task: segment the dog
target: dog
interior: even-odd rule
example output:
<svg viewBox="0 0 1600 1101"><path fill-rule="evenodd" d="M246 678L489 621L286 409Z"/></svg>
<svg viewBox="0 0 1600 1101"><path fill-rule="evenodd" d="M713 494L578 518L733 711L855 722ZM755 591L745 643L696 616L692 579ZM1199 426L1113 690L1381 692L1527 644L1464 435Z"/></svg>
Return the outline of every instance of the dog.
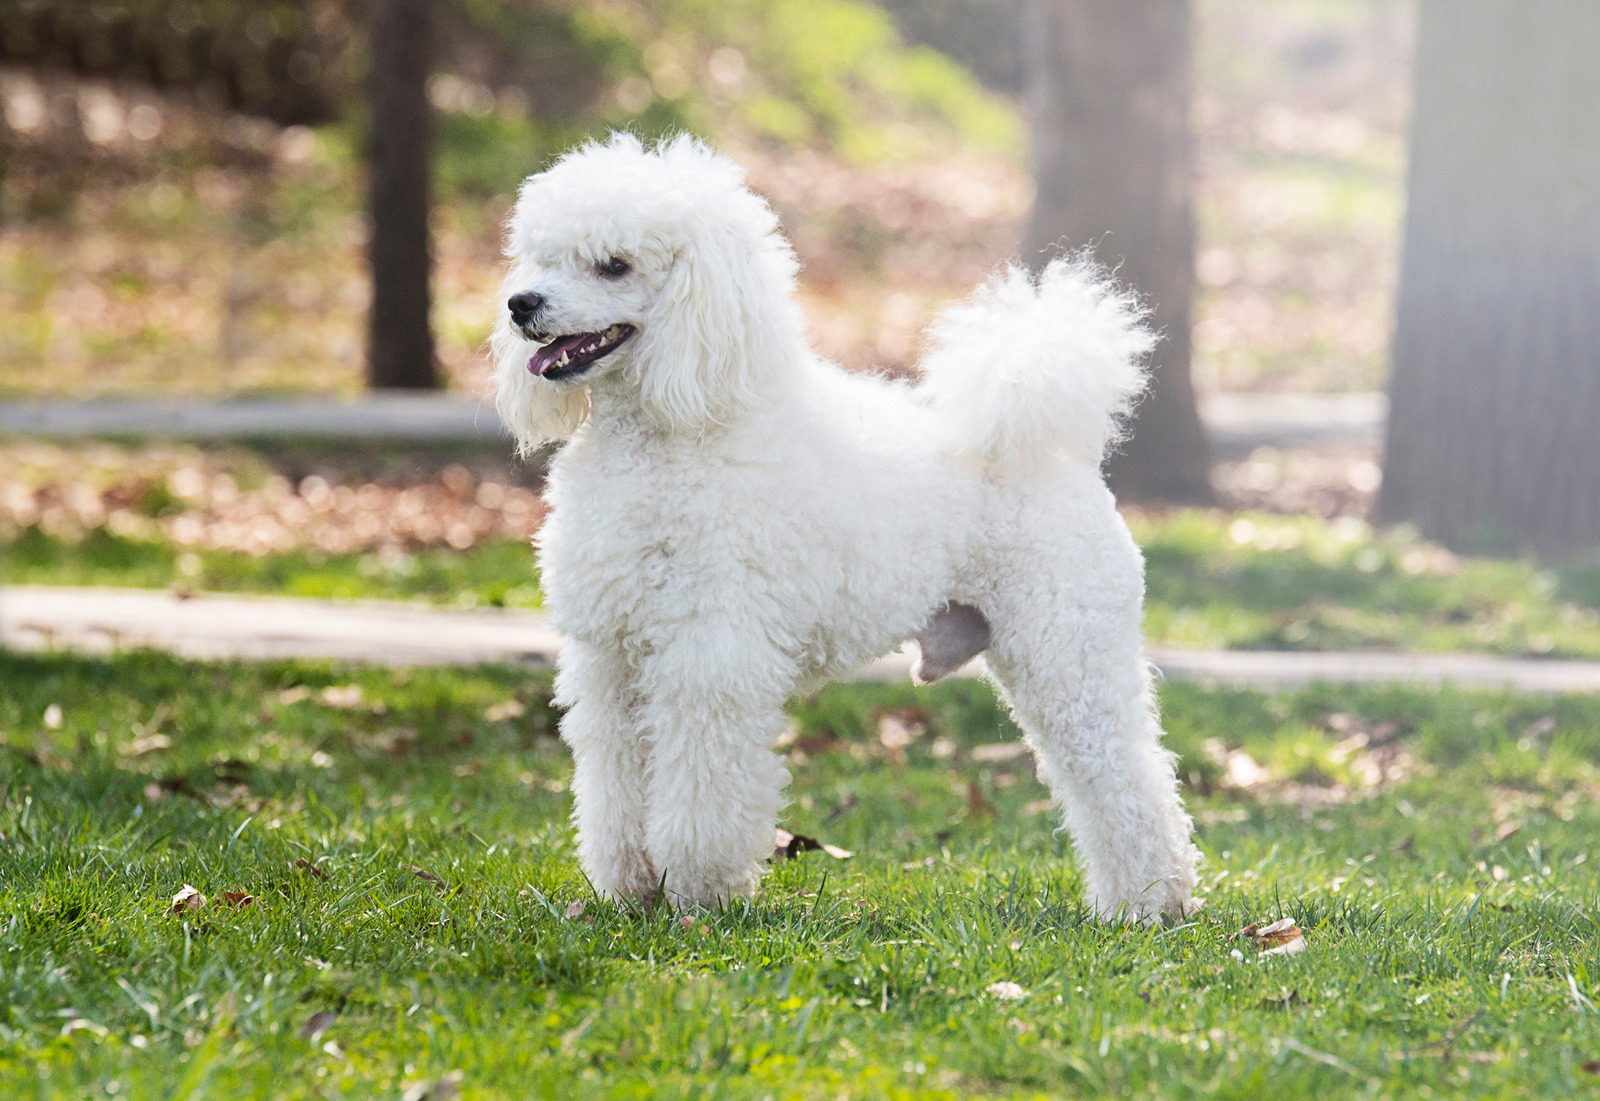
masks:
<svg viewBox="0 0 1600 1101"><path fill-rule="evenodd" d="M564 440L548 466L546 521L536 541L551 620L567 639L559 657L555 699L576 768L572 788L580 862L596 889L613 899L715 907L756 890L790 776L773 746L786 727L784 701L917 638L919 681L936 679L983 651L988 672L1024 732L1085 868L1087 896L1103 919L1181 919L1194 889L1197 854L1158 721L1142 639L1143 561L1100 474L1102 462L1145 383L1144 361L1154 342L1136 302L1084 261L1056 260L1036 276L1011 266L936 320L916 386L843 371L809 349L795 297L797 263L773 213L732 162L685 135L649 146L626 134L573 151L523 185L507 232L509 268L493 344L497 408L525 453Z"/></svg>

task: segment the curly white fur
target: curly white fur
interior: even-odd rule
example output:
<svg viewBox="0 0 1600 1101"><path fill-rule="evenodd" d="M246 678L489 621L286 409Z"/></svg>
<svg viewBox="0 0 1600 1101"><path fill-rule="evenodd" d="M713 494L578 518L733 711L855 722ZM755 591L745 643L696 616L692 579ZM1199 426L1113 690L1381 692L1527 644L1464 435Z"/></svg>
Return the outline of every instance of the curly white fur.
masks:
<svg viewBox="0 0 1600 1101"><path fill-rule="evenodd" d="M1117 438L1122 421L1146 386L1144 362L1155 341L1133 296L1106 282L1090 263L1056 260L1036 279L1013 265L987 283L968 302L945 310L931 327L932 348L921 364L923 379L919 391L938 413L955 448L1008 468L1031 466L1058 453L1098 467ZM996 356L996 337L1004 341L1003 354Z"/></svg>
<svg viewBox="0 0 1600 1101"><path fill-rule="evenodd" d="M1098 470L1143 379L1142 357L1153 342L1132 301L1084 264L1054 263L1036 280L1012 269L942 317L918 388L847 374L807 348L794 299L795 262L768 206L744 186L739 168L686 137L649 149L622 135L575 151L525 185L510 228L507 293L540 295L542 309L520 329L505 307L494 340L499 407L526 450L563 437L546 489L550 512L538 544L553 621L568 637L556 684L564 737L575 756L574 811L582 863L597 888L616 898L651 898L661 882L677 905L714 904L755 889L789 775L772 746L785 725L782 703L798 687L847 672L919 632L952 600L978 608L993 630L986 661L1062 807L1100 914L1141 918L1180 915L1192 894L1197 856L1153 706L1141 637L1142 561ZM579 373L555 380L529 371L540 340L625 326L635 335Z"/></svg>

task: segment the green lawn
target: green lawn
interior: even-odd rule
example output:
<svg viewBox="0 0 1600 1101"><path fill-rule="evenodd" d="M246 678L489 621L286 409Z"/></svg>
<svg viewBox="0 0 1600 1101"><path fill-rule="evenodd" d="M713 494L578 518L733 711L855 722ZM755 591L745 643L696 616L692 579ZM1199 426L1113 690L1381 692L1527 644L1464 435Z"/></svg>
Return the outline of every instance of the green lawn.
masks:
<svg viewBox="0 0 1600 1101"><path fill-rule="evenodd" d="M1355 520L1328 522L1316 518L1181 511L1133 516L1133 527L1148 560L1147 635L1156 643L1210 649L1487 651L1512 655L1600 658L1600 567L1592 560L1547 570L1531 560L1458 559L1401 531L1376 532ZM260 556L121 537L99 527L77 542L47 536L35 525L0 547L0 580L36 584L164 586L333 598L416 599L467 606L537 607L541 600L533 554L521 541L489 540L460 553L441 547L400 555L328 554L306 549Z"/></svg>
<svg viewBox="0 0 1600 1101"><path fill-rule="evenodd" d="M1600 930L1594 918L1600 887L1588 853L1599 826L1600 701L1386 690L1312 690L1283 697L1165 685L1162 698L1206 854L1204 910L1177 930L1110 928L1086 918L1068 842L1053 835L1028 763L987 748L1015 733L981 685L835 687L797 705L789 828L855 851L841 861L816 851L775 866L759 901L716 915L633 914L593 899L575 864L567 817L569 762L554 737L545 678L508 668L394 673L306 664L204 665L139 652L109 660L0 655L0 985L0 1094L9 1097L386 1097L458 1074L461 1097L797 1098L1146 1096L1150 1097L1559 1096L1600 1094ZM1243 924L1291 916L1310 945L1303 955L1268 960L1233 935ZM885 713L920 735L895 750L878 737ZM186 883L209 898L197 910L168 913ZM230 891L254 896L247 908L216 901Z"/></svg>
<svg viewBox="0 0 1600 1101"><path fill-rule="evenodd" d="M125 538L98 527L82 540L67 542L30 527L9 543L0 543L0 582L76 586L119 586L258 593L309 598L415 600L462 606L538 607L542 601L533 552L525 542L504 540L480 543L462 552L440 546L392 556L369 553L330 554L311 548L259 555L227 550L181 548L171 543Z"/></svg>
<svg viewBox="0 0 1600 1101"><path fill-rule="evenodd" d="M1402 529L1377 532L1356 520L1323 521L1318 518L1188 511L1134 518L1133 528L1147 559L1146 634L1160 643L1201 648L1318 650L1383 649L1484 651L1514 655L1600 658L1600 566L1594 558L1545 569L1532 559L1458 558Z"/></svg>

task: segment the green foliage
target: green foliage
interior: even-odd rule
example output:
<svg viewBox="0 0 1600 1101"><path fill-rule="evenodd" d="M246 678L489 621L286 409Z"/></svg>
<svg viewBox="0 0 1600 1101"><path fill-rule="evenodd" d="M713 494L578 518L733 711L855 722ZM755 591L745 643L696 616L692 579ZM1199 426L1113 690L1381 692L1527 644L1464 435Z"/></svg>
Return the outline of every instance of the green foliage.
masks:
<svg viewBox="0 0 1600 1101"><path fill-rule="evenodd" d="M650 137L687 128L707 136L727 131L782 143L827 146L857 160L943 152L959 144L1017 154L1021 130L1012 107L982 89L965 69L928 47L905 47L886 13L865 0L669 0L637 4L456 0L435 7L439 78L468 94L440 97L436 178L442 199L473 201L507 193L513 184L583 138L622 128ZM50 66L68 63L78 71L154 81L164 87L201 87L224 95L231 108L284 122L364 124L365 9L339 0L145 1L105 8L47 0L14 11L0 7L0 60ZM737 51L738 79L717 80L716 51ZM35 189L36 207L61 191L64 180Z"/></svg>
<svg viewBox="0 0 1600 1101"><path fill-rule="evenodd" d="M477 116L459 112L443 113L439 120L433 182L440 196L448 200L487 199L507 192L510 186L547 166L551 158L572 142L577 135L563 127L542 127L529 117L495 111Z"/></svg>
<svg viewBox="0 0 1600 1101"><path fill-rule="evenodd" d="M934 154L964 146L1015 154L1022 148L1021 126L1010 104L984 91L966 70L930 48L902 44L887 14L864 0L739 0L733 3L673 0L633 7L596 4L530 8L497 0L466 0L452 22L462 60L444 80L435 177L442 198L476 200L506 193L511 186L584 138L623 128L649 138L686 129L708 137L748 135L775 144L824 146L856 161ZM523 89L524 97L507 102L493 84L476 83L483 53L495 57L499 84Z"/></svg>
<svg viewBox="0 0 1600 1101"><path fill-rule="evenodd" d="M815 853L773 866L760 899L683 923L671 912L636 913L596 899L577 868L567 814L570 761L555 739L547 678L518 669L380 671L311 664L203 664L142 652L101 659L0 656L0 989L0 1093L37 1098L394 1096L453 1075L463 1097L1052 1097L1067 1094L1169 1097L1587 1096L1600 946L1592 913L1600 891L1589 854L1600 812L1569 795L1595 785L1600 707L1593 699L1321 688L1282 697L1165 685L1162 704L1177 742L1245 748L1264 762L1288 753L1334 710L1366 725L1409 717L1399 747L1430 764L1391 790L1339 802L1296 802L1233 790L1187 793L1206 853L1204 909L1177 930L1111 928L1088 917L1069 845L1054 832L1026 763L973 759L972 748L1015 735L982 685L836 687L793 711L807 729L824 720L844 744L794 761L789 827L856 850L843 862ZM1235 930L1282 914L1300 924L1310 949L1290 959L1259 959ZM927 729L896 764L872 737L880 710L912 706ZM169 900L187 882L209 897L200 910L172 915ZM244 909L215 901L228 890L254 897ZM997 982L1016 983L1017 1001L990 992ZM1518 833L1491 828L1510 807Z"/></svg>
<svg viewBox="0 0 1600 1101"><path fill-rule="evenodd" d="M932 48L902 44L890 17L878 7L855 0L669 0L661 5L668 43L685 37L701 48L735 49L751 69L751 86L723 93L733 99L732 116L764 136L784 144L824 144L857 161L924 153L950 142L1015 154L1022 148L1021 128L1013 108L981 88L969 72Z"/></svg>

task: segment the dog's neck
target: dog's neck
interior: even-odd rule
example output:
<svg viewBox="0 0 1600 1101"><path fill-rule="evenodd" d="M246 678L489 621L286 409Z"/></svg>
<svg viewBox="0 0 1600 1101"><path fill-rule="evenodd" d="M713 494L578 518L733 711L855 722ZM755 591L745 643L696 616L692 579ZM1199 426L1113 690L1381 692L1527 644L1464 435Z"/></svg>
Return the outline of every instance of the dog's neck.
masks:
<svg viewBox="0 0 1600 1101"><path fill-rule="evenodd" d="M624 371L610 373L596 380L589 390L590 410L585 427L593 442L611 441L633 448L643 445L669 448L679 445L702 447L739 432L753 409L794 408L797 403L789 398L802 367L785 363L760 379L746 406L723 410L719 420L704 425L695 433L671 432L646 407L633 380Z"/></svg>
<svg viewBox="0 0 1600 1101"><path fill-rule="evenodd" d="M643 407L639 395L633 385L616 376L607 376L589 389L590 411L585 425L591 434L609 437L614 436L632 439L642 439L662 434Z"/></svg>

